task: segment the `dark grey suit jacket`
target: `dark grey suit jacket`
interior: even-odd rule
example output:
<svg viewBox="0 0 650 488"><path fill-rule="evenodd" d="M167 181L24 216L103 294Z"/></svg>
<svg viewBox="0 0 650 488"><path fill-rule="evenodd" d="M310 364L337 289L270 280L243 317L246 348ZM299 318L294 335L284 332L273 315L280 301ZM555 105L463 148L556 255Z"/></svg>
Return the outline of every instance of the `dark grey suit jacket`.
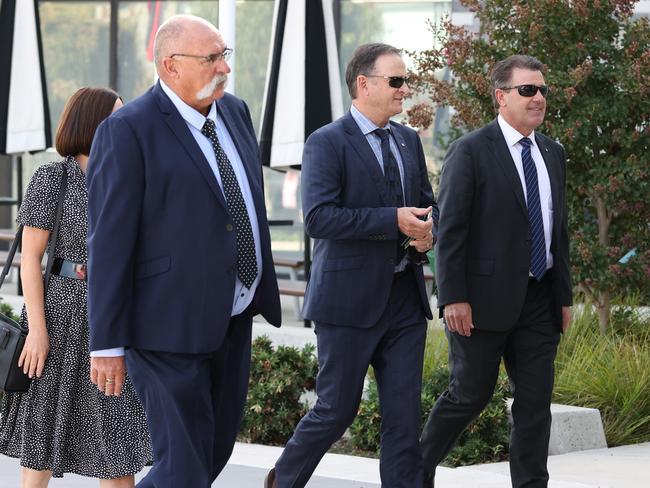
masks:
<svg viewBox="0 0 650 488"><path fill-rule="evenodd" d="M440 210L438 241L436 248L436 278L439 292L438 301L441 313L445 305L458 302L469 302L472 308L472 317L475 328L487 330L506 330L514 326L524 302L529 274L529 227L525 200L520 178L496 118L493 122L458 139L449 148L442 169L438 202ZM552 273L554 302L553 306L558 327L562 325L561 308L572 304L565 194L566 164L564 151L561 145L536 132L535 137L547 167L550 180L553 206L551 251L554 261Z"/></svg>

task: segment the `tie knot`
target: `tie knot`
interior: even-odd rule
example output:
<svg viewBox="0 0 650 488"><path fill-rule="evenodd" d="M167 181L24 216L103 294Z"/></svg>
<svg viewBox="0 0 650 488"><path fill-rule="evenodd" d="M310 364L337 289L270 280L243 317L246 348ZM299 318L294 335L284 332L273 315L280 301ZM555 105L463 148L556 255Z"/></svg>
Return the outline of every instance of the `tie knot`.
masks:
<svg viewBox="0 0 650 488"><path fill-rule="evenodd" d="M374 130L374 133L377 134L380 138L382 142L387 141L390 133L391 132L387 129L386 129L379 128Z"/></svg>
<svg viewBox="0 0 650 488"><path fill-rule="evenodd" d="M529 147L532 145L532 141L527 137L523 137L519 142L523 147Z"/></svg>
<svg viewBox="0 0 650 488"><path fill-rule="evenodd" d="M202 134L203 134L209 138L216 134L215 125L212 119L207 118L201 130Z"/></svg>

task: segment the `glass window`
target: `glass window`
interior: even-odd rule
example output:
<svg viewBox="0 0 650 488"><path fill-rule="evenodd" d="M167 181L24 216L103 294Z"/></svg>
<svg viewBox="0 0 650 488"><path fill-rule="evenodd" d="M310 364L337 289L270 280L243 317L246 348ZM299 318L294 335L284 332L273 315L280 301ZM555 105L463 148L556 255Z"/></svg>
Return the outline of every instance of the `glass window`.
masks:
<svg viewBox="0 0 650 488"><path fill-rule="evenodd" d="M51 1L40 1L39 5L44 61L47 84L53 138L55 133L57 123L66 101L79 88L85 86L107 86L109 82L109 41L110 5L108 1L71 2Z"/></svg>

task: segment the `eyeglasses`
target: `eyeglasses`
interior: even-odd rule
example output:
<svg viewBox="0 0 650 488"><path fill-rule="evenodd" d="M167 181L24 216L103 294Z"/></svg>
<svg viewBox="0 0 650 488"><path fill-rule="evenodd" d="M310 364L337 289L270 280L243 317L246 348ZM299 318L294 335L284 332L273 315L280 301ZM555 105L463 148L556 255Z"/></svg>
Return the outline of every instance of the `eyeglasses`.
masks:
<svg viewBox="0 0 650 488"><path fill-rule="evenodd" d="M173 54L169 57L174 57L178 56L199 59L204 63L214 64L216 62L221 60L226 61L228 60L233 52L233 49L229 48L225 48L221 53L216 53L204 56L200 55L197 55L178 53Z"/></svg>
<svg viewBox="0 0 650 488"><path fill-rule="evenodd" d="M408 83L410 77L406 76L393 76L371 75L364 75L367 77L374 77L386 79L388 80L388 85L392 88L398 89L402 87L404 83Z"/></svg>
<svg viewBox="0 0 650 488"><path fill-rule="evenodd" d="M538 90L545 99L550 88L546 85L542 85L538 86L533 84L523 84L510 87L504 87L499 89L506 90L517 89L520 96L529 98L535 96Z"/></svg>

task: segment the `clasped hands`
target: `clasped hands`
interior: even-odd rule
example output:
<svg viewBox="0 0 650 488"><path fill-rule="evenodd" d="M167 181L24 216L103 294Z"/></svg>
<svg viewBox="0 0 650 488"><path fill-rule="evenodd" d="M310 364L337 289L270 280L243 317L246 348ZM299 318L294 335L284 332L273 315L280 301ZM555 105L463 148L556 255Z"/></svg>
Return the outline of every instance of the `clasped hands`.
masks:
<svg viewBox="0 0 650 488"><path fill-rule="evenodd" d="M414 247L419 252L425 252L432 248L433 242L432 228L433 222L431 218L425 221L420 219L432 211L432 207L423 208L411 207L399 207L397 210L397 220L399 231L403 234L411 238L409 245Z"/></svg>

